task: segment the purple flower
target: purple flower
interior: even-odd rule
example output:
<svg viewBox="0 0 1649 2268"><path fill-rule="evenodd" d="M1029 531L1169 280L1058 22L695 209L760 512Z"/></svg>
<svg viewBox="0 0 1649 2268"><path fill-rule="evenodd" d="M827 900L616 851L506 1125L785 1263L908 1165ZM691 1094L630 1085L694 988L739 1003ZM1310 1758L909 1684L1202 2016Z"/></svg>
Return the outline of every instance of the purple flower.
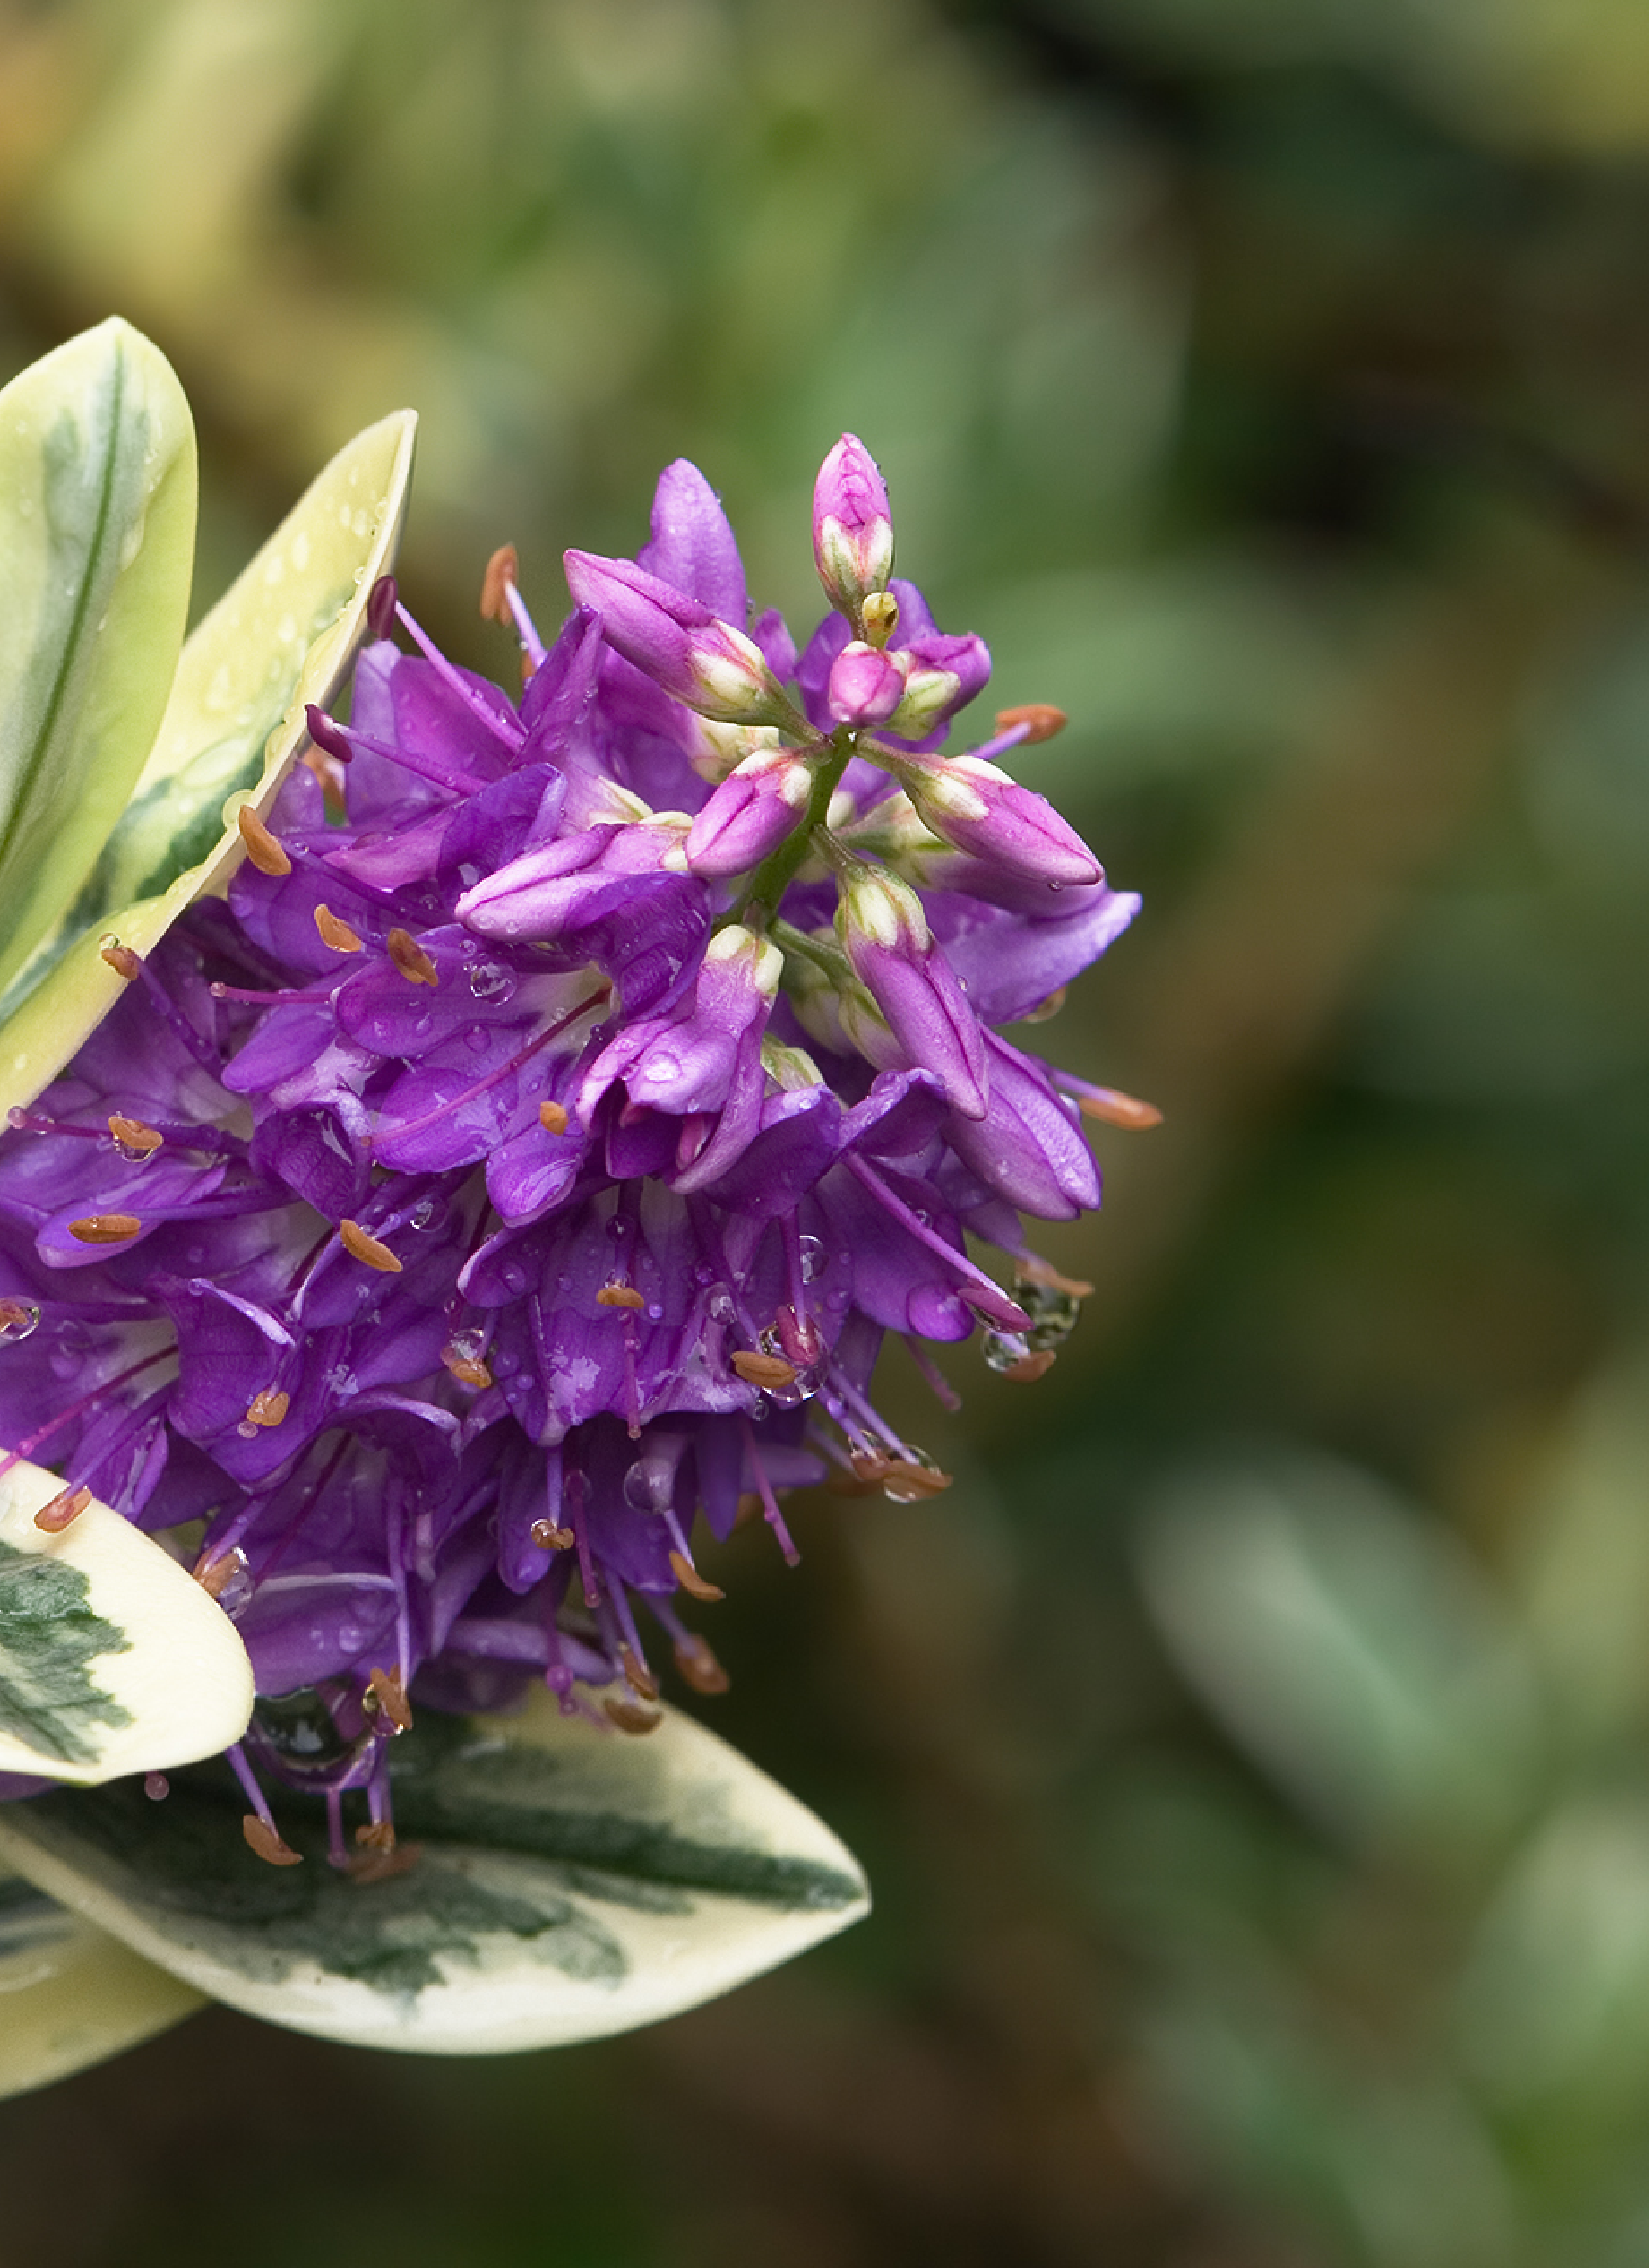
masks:
<svg viewBox="0 0 1649 2268"><path fill-rule="evenodd" d="M1065 1219L1100 1196L1078 1101L990 1027L1035 1009L1102 950L1134 912L1049 806L986 764L919 748L989 674L981 642L938 633L915 586L887 581L891 534L876 468L849 438L821 474L815 534L827 586L873 636L833 615L800 655L776 615L747 636L744 572L721 506L693 467L667 469L639 562L567 556L576 611L547 647L511 595L530 670L519 703L445 661L382 593L374 625L413 631L416 655L379 635L358 659L348 725L314 712L313 738L343 762L342 824L308 769L291 776L270 818L277 850L178 923L63 1076L0 1138L0 1439L153 1530L204 1523L197 1573L238 1621L265 1696L313 1687L341 1734L332 1798L361 1787L384 1818L383 1694L454 1708L540 1675L571 1710L604 1687L619 1725L644 1727L654 1690L643 1612L690 1681L723 1682L676 1602L716 1595L696 1558L755 1511L793 1557L779 1498L830 1466L905 1497L947 1484L877 1410L871 1379L883 1333L1026 1351L1032 1315L966 1248L970 1234L1040 1282L1019 1216ZM291 1762L255 1726L240 1768L284 1775Z"/></svg>

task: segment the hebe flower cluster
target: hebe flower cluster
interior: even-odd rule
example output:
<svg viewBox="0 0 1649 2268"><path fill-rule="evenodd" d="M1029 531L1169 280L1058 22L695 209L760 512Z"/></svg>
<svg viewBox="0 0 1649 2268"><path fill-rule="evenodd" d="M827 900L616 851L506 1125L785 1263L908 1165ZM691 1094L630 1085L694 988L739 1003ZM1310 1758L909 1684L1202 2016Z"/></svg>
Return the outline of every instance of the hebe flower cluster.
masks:
<svg viewBox="0 0 1649 2268"><path fill-rule="evenodd" d="M346 724L311 711L313 750L264 824L242 814L248 855L225 901L200 902L146 962L109 940L129 989L70 1067L0 1145L0 1433L151 1530L204 1522L196 1574L236 1618L266 1696L318 1690L337 1734L321 1755L298 1751L268 1713L236 1762L261 1812L254 1767L330 1793L361 1787L386 1836L384 1743L410 1707L497 1705L535 1675L575 1708L593 1686L622 1728L646 1730L658 1691L638 1606L701 1691L725 1679L676 1602L720 1595L696 1563L695 1521L716 1538L759 1513L792 1557L779 1498L836 1467L848 1484L909 1498L946 1480L879 1415L869 1393L881 1336L956 1342L983 1325L988 1359L1019 1377L1046 1368L1080 1292L1027 1253L1020 1218L1070 1219L1101 1194L1073 1094L1102 1116L1139 1108L1053 1076L995 1028L1031 1017L1115 937L1136 911L1063 820L990 760L1062 719L1023 711L973 756L934 753L990 666L978 638L939 634L917 589L891 578L892 530L876 466L849 436L820 475L814 553L832 610L799 653L774 613L752 624L736 541L708 483L686 462L666 471L637 561L567 556L575 611L547 649L499 554L482 604L518 628L525 675L519 702L444 659L381 584ZM1011 1292L968 1256L969 1235L1000 1250L1018 1271Z"/></svg>

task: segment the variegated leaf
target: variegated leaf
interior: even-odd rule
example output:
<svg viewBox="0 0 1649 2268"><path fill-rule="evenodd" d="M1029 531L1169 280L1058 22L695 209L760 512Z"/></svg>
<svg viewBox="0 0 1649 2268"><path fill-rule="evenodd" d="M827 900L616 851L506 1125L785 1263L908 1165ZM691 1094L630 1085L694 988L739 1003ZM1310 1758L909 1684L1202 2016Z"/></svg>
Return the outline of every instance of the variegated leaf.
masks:
<svg viewBox="0 0 1649 2268"><path fill-rule="evenodd" d="M89 1500L61 1531L42 1530L34 1515L61 1495L62 1483L50 1472L22 1460L0 1476L0 1772L40 1776L84 1786L214 1756L242 1735L250 1715L254 1682L246 1649L228 1616L160 1546L105 1506Z"/></svg>
<svg viewBox="0 0 1649 2268"><path fill-rule="evenodd" d="M73 904L0 998L0 1111L27 1102L53 1078L119 996L123 980L100 956L109 935L145 955L195 896L223 887L243 852L234 810L245 801L264 813L306 740L305 704L334 699L361 639L371 586L391 566L404 514L416 418L406 410L369 427L335 458L185 645L170 699L136 789Z"/></svg>
<svg viewBox="0 0 1649 2268"><path fill-rule="evenodd" d="M865 1878L849 1852L812 1814L706 1729L674 1712L643 1740L559 1715L542 1691L519 1717L466 1721L424 1712L391 1751L401 1834L419 1845L415 1864L382 1880L351 1880L328 1867L321 1815L292 1801L276 1814L303 1866L267 1868L244 1846L238 1822L245 1800L221 1769L175 1778L168 1800L151 1807L130 1786L50 1795L0 1808L0 1857L148 1958L226 2004L293 2029L369 2046L435 2053L489 2053L541 2047L628 2029L700 2004L834 1934L868 1911Z"/></svg>
<svg viewBox="0 0 1649 2268"><path fill-rule="evenodd" d="M38 361L0 393L0 991L63 916L98 857L143 769L168 697L186 624L193 556L197 472L192 418L178 379L157 349L123 321L113 318Z"/></svg>
<svg viewBox="0 0 1649 2268"><path fill-rule="evenodd" d="M119 2053L167 2029L204 2004L201 1995L45 1895L22 1877L0 1874L0 2099L42 2087Z"/></svg>

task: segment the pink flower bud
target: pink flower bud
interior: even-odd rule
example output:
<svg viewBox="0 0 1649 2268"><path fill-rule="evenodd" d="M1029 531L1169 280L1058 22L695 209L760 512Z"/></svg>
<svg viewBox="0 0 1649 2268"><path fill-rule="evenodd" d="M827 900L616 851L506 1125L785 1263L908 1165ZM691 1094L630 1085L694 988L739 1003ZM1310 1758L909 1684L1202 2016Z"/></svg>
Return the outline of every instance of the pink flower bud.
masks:
<svg viewBox="0 0 1649 2268"><path fill-rule="evenodd" d="M568 585L576 603L596 609L607 643L673 696L705 716L727 723L782 725L795 729L801 725L755 642L698 602L629 561L569 551L563 556Z"/></svg>
<svg viewBox="0 0 1649 2268"><path fill-rule="evenodd" d="M827 687L827 705L835 722L859 730L880 725L893 716L906 695L905 674L892 658L866 642L850 642L832 663Z"/></svg>
<svg viewBox="0 0 1649 2268"><path fill-rule="evenodd" d="M955 757L916 754L880 759L895 777L925 825L943 841L1011 874L1065 888L1095 884L1103 878L1100 862L1046 799L1020 784L993 765L970 755Z"/></svg>
<svg viewBox="0 0 1649 2268"><path fill-rule="evenodd" d="M815 487L813 517L815 561L821 583L833 605L859 628L862 601L872 593L886 589L893 563L894 537L886 490L878 468L861 441L845 434L826 458Z"/></svg>
<svg viewBox="0 0 1649 2268"><path fill-rule="evenodd" d="M988 1108L989 1075L983 1027L931 932L916 892L892 874L853 858L838 870L837 933L856 976L866 989L909 1064L932 1071L942 1080L953 1108L968 1118L981 1118Z"/></svg>
<svg viewBox="0 0 1649 2268"><path fill-rule="evenodd" d="M787 749L772 747L746 758L714 792L695 818L685 843L688 870L710 880L741 874L760 863L791 834L806 813L813 786L813 773L807 763Z"/></svg>

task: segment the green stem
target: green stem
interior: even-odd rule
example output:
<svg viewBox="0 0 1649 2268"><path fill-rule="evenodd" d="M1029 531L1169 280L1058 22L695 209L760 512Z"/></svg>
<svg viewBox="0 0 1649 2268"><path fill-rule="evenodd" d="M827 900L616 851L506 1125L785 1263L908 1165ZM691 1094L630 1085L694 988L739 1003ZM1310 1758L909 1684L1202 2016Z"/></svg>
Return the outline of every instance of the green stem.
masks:
<svg viewBox="0 0 1649 2268"><path fill-rule="evenodd" d="M794 875L809 852L814 830L823 827L833 796L855 751L855 736L840 728L827 744L829 752L817 766L806 811L788 836L758 867L732 919L759 932L766 930Z"/></svg>

